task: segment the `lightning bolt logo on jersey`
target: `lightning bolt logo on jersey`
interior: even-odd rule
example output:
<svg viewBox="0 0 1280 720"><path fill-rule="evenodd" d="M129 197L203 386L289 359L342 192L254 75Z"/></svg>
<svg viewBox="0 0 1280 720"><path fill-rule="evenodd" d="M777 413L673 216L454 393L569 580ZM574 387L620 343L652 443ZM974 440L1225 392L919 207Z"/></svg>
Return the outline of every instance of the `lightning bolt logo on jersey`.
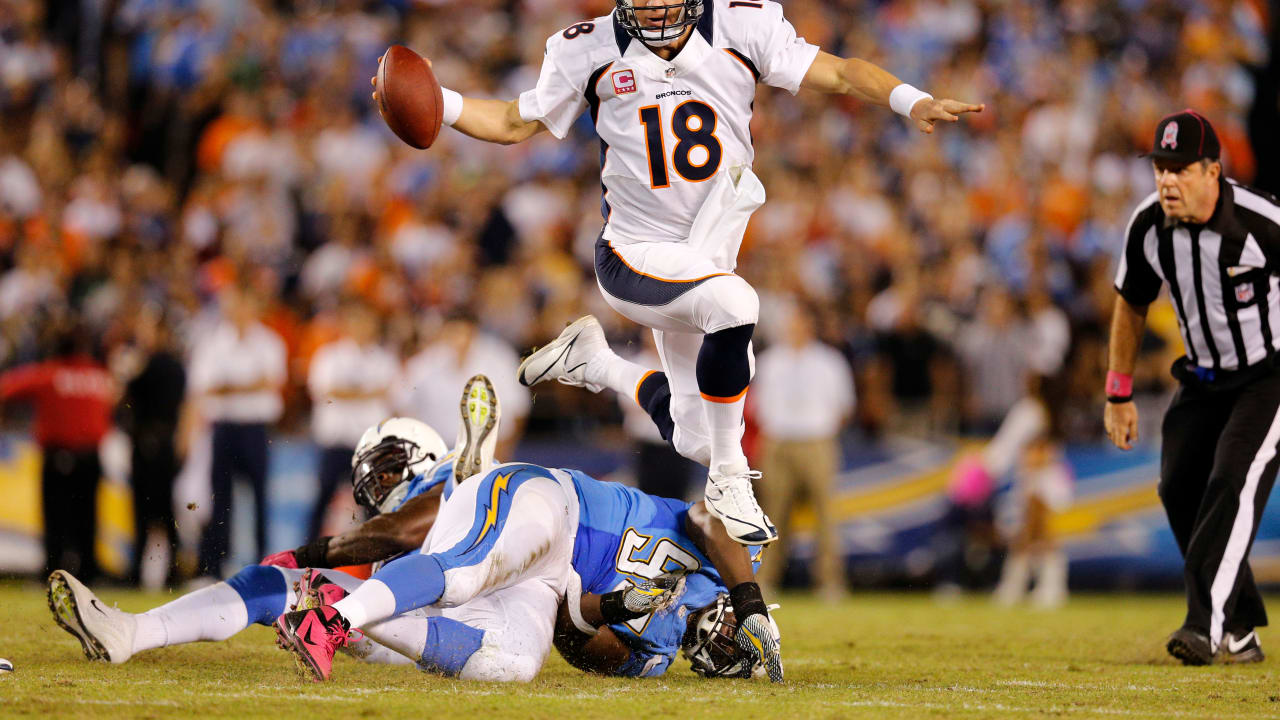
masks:
<svg viewBox="0 0 1280 720"><path fill-rule="evenodd" d="M819 49L798 37L777 3L770 0L705 0L702 15L684 47L668 62L630 36L612 14L578 23L550 37L537 87L520 95L519 106L524 121L540 120L556 137L563 138L583 110L589 110L601 143L602 212L607 220L603 238L615 244L658 241L687 242L695 218L720 173L750 168L754 155L750 127L756 85L763 82L795 93Z"/></svg>
<svg viewBox="0 0 1280 720"><path fill-rule="evenodd" d="M469 552L480 545L487 538L497 525L501 503L503 495L508 493L508 488L511 478L511 473L505 474L495 474L489 486L489 499L485 507L485 519L475 539L467 549L462 552Z"/></svg>

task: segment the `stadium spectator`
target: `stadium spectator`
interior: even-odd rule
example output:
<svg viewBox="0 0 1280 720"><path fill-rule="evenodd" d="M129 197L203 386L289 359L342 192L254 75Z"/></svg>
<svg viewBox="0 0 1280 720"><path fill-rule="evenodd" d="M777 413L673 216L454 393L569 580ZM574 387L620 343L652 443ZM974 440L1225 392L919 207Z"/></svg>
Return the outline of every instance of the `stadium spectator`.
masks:
<svg viewBox="0 0 1280 720"><path fill-rule="evenodd" d="M351 476L352 454L364 430L391 416L389 392L401 372L398 357L380 344L379 320L365 304L357 299L349 299L341 307L341 336L316 350L310 364L307 381L312 405L312 435L319 447L318 491L308 527L308 542L322 535L326 512L331 502L347 485Z"/></svg>
<svg viewBox="0 0 1280 720"><path fill-rule="evenodd" d="M823 597L833 600L841 596L845 589L842 549L835 520L833 502L836 476L841 467L840 431L852 413L855 399L853 380L847 361L835 350L816 339L813 314L806 307L792 307L784 340L761 353L751 391L753 414L760 429L759 466L765 477L759 486L765 512L777 523L780 538L771 546L759 575L762 583L775 586L782 577L790 546L791 520L796 501L805 497L817 517L816 533L815 583Z"/></svg>
<svg viewBox="0 0 1280 720"><path fill-rule="evenodd" d="M131 440L131 482L133 493L135 533L135 554L130 573L131 581L153 588L176 581L177 537L173 506L173 487L179 467L176 438L186 387L186 371L172 344L170 332L161 313L152 306L138 313L133 330L134 351L140 355L138 372L126 384L118 413L121 426Z"/></svg>
<svg viewBox="0 0 1280 720"><path fill-rule="evenodd" d="M29 402L35 409L34 436L42 451L41 492L47 573L59 568L96 577L98 571L95 550L98 505L97 494L102 471L99 459L99 444L111 426L110 414L118 391L105 366L95 357L91 339L81 324L65 318L58 330L53 357L46 361L18 366L0 374L0 402Z"/></svg>
<svg viewBox="0 0 1280 720"><path fill-rule="evenodd" d="M212 513L200 543L199 574L205 577L218 578L230 549L232 486L238 476L248 481L255 500L255 534L258 556L266 555L266 488L269 453L268 427L280 419L283 409L281 390L287 374L285 345L279 335L258 320L259 301L245 286L230 285L220 294L221 318L211 331L197 339L191 353L189 374L190 392L199 410L212 425L212 458L211 467Z"/></svg>

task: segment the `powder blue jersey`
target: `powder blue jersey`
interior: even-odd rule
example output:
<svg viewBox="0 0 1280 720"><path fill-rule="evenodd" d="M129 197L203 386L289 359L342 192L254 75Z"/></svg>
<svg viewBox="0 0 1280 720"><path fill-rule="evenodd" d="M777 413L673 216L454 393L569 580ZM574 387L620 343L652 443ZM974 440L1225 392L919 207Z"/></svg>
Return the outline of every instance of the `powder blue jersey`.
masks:
<svg viewBox="0 0 1280 720"><path fill-rule="evenodd" d="M718 572L684 530L691 503L649 495L634 488L595 479L579 471L565 470L573 479L579 500L580 520L573 553L573 567L581 578L583 593L607 593L668 572L688 572L684 593L668 609L610 628L633 650L632 658L619 669L617 674L631 676L655 676L664 673L680 648L689 614L713 602L719 593L728 592ZM750 548L754 559L759 556L759 548Z"/></svg>
<svg viewBox="0 0 1280 720"><path fill-rule="evenodd" d="M444 499L448 497L447 493L452 490L453 465L456 454L451 452L425 472L418 475L409 481L409 488L403 499L393 508L392 512L399 510L411 499L425 493L438 486L443 487L445 492Z"/></svg>

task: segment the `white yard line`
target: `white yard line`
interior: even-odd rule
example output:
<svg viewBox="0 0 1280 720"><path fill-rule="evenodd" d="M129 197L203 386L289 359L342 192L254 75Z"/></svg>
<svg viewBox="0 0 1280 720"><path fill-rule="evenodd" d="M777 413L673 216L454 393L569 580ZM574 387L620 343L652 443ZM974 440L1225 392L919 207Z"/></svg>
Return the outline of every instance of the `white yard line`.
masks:
<svg viewBox="0 0 1280 720"><path fill-rule="evenodd" d="M867 701L846 701L838 704L849 707L886 708L903 708L937 710L952 713L957 711L978 712L1000 712L1042 715L1051 714L1080 714L1088 716L1107 715L1111 716L1164 718L1169 717L1205 717L1199 713L1189 713L1167 710L1144 711L1093 707L1065 706L1052 705L1045 707L1022 707L1005 705L1000 703L985 704L969 703L952 703L944 704L932 703L865 700ZM1220 720L1230 717L1245 717L1237 716L1212 715Z"/></svg>

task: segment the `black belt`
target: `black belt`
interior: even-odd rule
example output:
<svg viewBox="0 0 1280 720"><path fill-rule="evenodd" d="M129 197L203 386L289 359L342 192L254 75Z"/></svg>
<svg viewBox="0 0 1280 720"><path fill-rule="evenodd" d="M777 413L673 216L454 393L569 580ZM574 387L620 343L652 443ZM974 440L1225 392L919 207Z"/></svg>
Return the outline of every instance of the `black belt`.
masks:
<svg viewBox="0 0 1280 720"><path fill-rule="evenodd" d="M1261 361L1237 370L1225 370L1201 367L1185 356L1181 357L1172 364L1171 374L1185 386L1212 391L1234 390L1274 373L1280 365L1280 353L1273 353Z"/></svg>

